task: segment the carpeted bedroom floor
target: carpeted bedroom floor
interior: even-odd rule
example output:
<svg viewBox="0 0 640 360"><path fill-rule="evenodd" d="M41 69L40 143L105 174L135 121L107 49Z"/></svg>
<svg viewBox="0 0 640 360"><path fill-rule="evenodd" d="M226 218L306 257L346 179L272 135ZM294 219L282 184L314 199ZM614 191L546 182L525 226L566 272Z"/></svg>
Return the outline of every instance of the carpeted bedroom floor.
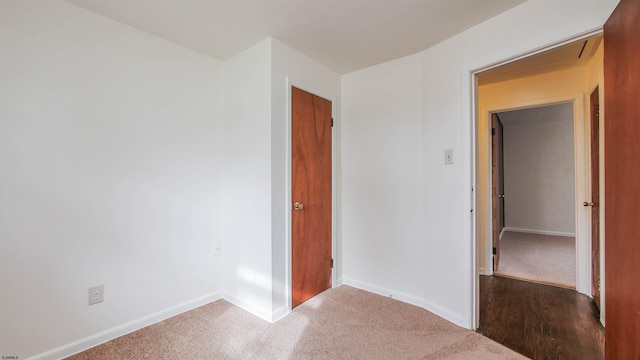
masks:
<svg viewBox="0 0 640 360"><path fill-rule="evenodd" d="M500 258L498 268L494 274L525 280L538 282L575 289L576 285L576 268L575 237L555 236L505 231L500 242Z"/></svg>
<svg viewBox="0 0 640 360"><path fill-rule="evenodd" d="M501 345L472 331L457 326L421 308L351 287L341 286L326 291L296 308L293 312L277 322L270 324L223 300L217 301L121 337L71 357L72 360L89 359L426 359L524 359L526 358Z"/></svg>

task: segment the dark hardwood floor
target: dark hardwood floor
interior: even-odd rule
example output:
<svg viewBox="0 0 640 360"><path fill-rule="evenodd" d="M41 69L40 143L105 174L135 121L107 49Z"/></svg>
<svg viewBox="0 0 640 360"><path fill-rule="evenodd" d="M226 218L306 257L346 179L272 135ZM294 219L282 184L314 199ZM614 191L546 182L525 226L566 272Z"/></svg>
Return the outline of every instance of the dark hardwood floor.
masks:
<svg viewBox="0 0 640 360"><path fill-rule="evenodd" d="M599 312L592 299L573 290L496 276L480 276L480 325L477 332L494 340L532 359L604 359L604 329L599 322Z"/></svg>

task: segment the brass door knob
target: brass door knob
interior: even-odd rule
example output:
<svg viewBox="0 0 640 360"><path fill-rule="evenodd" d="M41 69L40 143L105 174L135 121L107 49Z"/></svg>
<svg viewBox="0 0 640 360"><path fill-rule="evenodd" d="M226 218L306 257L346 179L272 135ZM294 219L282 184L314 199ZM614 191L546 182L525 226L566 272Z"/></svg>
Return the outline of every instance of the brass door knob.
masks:
<svg viewBox="0 0 640 360"><path fill-rule="evenodd" d="M293 209L296 210L302 210L303 208L303 204L299 203L300 202L295 202L293 205Z"/></svg>

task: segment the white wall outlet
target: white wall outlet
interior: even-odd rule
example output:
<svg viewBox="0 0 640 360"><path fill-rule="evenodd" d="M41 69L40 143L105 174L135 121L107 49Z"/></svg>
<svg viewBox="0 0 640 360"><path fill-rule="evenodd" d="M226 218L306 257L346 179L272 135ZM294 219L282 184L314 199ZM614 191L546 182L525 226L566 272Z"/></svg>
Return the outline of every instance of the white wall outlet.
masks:
<svg viewBox="0 0 640 360"><path fill-rule="evenodd" d="M91 305L103 302L104 300L104 285L98 285L100 286L90 287L89 289L88 296L89 294L88 300L88 304Z"/></svg>
<svg viewBox="0 0 640 360"><path fill-rule="evenodd" d="M217 243L215 246L214 252L214 256L222 255L221 254L222 249L222 245L221 243Z"/></svg>
<svg viewBox="0 0 640 360"><path fill-rule="evenodd" d="M445 165L452 165L453 163L453 149L445 149L444 152L444 161Z"/></svg>

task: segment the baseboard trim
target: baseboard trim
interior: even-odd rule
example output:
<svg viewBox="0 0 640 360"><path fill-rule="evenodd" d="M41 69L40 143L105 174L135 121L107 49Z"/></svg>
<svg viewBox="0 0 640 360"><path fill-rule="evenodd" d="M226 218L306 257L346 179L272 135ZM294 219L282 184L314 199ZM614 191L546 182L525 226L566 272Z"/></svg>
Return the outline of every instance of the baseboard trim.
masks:
<svg viewBox="0 0 640 360"><path fill-rule="evenodd" d="M244 300L238 298L230 294L225 292L222 297L227 301L236 306L270 323L274 322L274 314L282 310L280 308L275 312L271 312L267 310L258 307Z"/></svg>
<svg viewBox="0 0 640 360"><path fill-rule="evenodd" d="M420 307L461 327L465 327L462 316L440 306L415 296L396 291L359 281L354 279L344 278L344 285L350 286L376 294L387 297Z"/></svg>
<svg viewBox="0 0 640 360"><path fill-rule="evenodd" d="M272 312L272 322L275 322L283 318L287 315L289 314L289 310L287 306L284 306Z"/></svg>
<svg viewBox="0 0 640 360"><path fill-rule="evenodd" d="M145 327L167 319L185 312L218 300L222 299L222 292L214 292L209 294L199 297L143 317L90 336L42 353L30 358L32 360L38 360L61 359L73 355Z"/></svg>
<svg viewBox="0 0 640 360"><path fill-rule="evenodd" d="M507 231L525 233L537 234L555 236L571 237L575 237L575 233L564 232L552 231L543 230L529 229L506 227L502 231Z"/></svg>

